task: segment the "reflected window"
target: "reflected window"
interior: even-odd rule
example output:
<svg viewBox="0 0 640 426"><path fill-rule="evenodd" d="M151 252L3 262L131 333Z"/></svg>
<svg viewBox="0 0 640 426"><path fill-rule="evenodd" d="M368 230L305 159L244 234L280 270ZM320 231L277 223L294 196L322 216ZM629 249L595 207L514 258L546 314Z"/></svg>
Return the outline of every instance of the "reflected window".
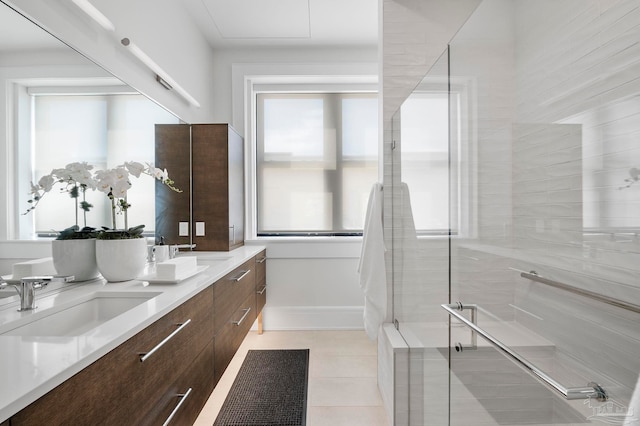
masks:
<svg viewBox="0 0 640 426"><path fill-rule="evenodd" d="M257 200L258 235L349 235L362 233L368 197L372 184L378 180L378 116L377 93L259 93L257 97Z"/></svg>
<svg viewBox="0 0 640 426"><path fill-rule="evenodd" d="M456 220L457 212L455 195L458 191L450 187L449 147L450 129L450 113L452 128L457 128L457 114L449 112L449 93L440 91L414 91L403 103L400 112L400 120L402 181L407 184L411 197L411 207L416 230L423 235L449 233L450 219L453 233L457 230ZM452 136L452 143L456 140Z"/></svg>
<svg viewBox="0 0 640 426"><path fill-rule="evenodd" d="M576 126L575 133L579 144L575 147L572 159L582 163L582 212L583 228L588 232L603 233L636 232L640 226L640 185L635 174L640 167L640 146L637 139L640 134L640 104L636 96L596 107L560 122L564 124L572 124Z"/></svg>
<svg viewBox="0 0 640 426"><path fill-rule="evenodd" d="M32 140L30 152L22 152L23 158L19 163L30 169L23 171L30 175L30 180L36 183L41 176L51 173L51 169L62 168L73 162L87 162L96 169L110 168L128 161L154 162L154 123L178 123L177 118L139 93L123 95L33 95L31 120ZM60 191L61 185L56 185L21 224L20 235L24 238L53 236L56 232L73 225L76 208L68 193ZM155 181L151 177L143 176L135 181L128 194L130 226L145 224L145 234L153 234L155 221ZM87 225L98 228L102 226L111 227L110 204L106 195L98 191L86 191L86 201L93 205L87 216ZM19 206L21 214L27 209L26 199L21 199ZM81 216L77 224L82 227L84 222ZM28 194L19 194L24 198Z"/></svg>

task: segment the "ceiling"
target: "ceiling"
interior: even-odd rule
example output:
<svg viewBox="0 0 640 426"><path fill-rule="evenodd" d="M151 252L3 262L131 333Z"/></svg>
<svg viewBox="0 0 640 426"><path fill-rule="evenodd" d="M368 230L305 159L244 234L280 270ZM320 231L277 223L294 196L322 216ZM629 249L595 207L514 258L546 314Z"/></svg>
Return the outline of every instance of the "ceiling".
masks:
<svg viewBox="0 0 640 426"><path fill-rule="evenodd" d="M192 18L212 47L217 48L250 46L295 47L327 46L376 47L378 39L378 0L179 0L184 4ZM5 5L0 5L0 52L62 48L66 48L63 44L43 30L37 29L32 23Z"/></svg>
<svg viewBox="0 0 640 426"><path fill-rule="evenodd" d="M48 49L67 49L66 45L61 42L43 30L37 27L31 22L4 4L0 4L0 52Z"/></svg>
<svg viewBox="0 0 640 426"><path fill-rule="evenodd" d="M300 47L315 46L376 46L378 39L378 0L184 0L187 9L211 45L218 48L244 46L296 46Z"/></svg>

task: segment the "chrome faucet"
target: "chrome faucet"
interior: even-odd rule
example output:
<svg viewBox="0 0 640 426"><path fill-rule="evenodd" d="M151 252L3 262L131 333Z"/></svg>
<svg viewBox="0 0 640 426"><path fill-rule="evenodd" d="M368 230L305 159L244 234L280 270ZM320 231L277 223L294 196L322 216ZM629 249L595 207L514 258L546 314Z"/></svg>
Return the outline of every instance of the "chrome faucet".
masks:
<svg viewBox="0 0 640 426"><path fill-rule="evenodd" d="M35 276L31 277L26 277L22 278L20 284L12 285L16 290L20 297L20 309L17 311L22 311L33 310L37 308L35 304L35 290L42 288L48 285L49 282L68 282L73 280L74 276ZM9 285L11 285L5 282L0 284L0 289Z"/></svg>

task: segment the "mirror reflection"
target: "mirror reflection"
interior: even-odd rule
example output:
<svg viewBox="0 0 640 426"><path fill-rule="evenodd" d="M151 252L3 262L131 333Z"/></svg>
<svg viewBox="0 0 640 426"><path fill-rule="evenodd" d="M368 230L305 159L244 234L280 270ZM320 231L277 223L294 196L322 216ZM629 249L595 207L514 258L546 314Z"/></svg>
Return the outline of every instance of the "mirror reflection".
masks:
<svg viewBox="0 0 640 426"><path fill-rule="evenodd" d="M100 68L4 4L0 4L0 74L5 83L2 89L10 107L5 114L7 152L14 152L13 173L8 177L14 181L7 186L8 196L15 200L15 208L6 213L13 217L14 228L9 230L8 239L33 239L53 236L59 231L75 224L82 228L85 224L85 215L80 203L91 206L86 213L86 225L98 228L102 226L111 227L112 219L110 200L104 193L90 189L74 200L65 185L57 184L48 191L34 209L25 214L33 204L34 197L32 183L36 186L41 178L50 174L53 169L59 169L76 162L86 162L96 170L113 168L126 162L154 163L154 124L159 123L178 123L179 119ZM141 175L127 193L129 226L145 224L145 235L153 235L155 218L154 205L154 178Z"/></svg>

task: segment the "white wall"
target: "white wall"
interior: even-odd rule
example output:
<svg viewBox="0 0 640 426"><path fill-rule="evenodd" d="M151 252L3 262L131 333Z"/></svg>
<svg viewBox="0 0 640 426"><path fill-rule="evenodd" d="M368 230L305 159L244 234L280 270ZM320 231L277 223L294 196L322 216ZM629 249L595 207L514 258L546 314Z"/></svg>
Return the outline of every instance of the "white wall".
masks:
<svg viewBox="0 0 640 426"><path fill-rule="evenodd" d="M264 329L269 330L324 329L363 329L363 296L359 284L359 277L357 271L361 246L361 238L326 238L320 237L312 240L291 238L253 241L248 244L264 244L267 248L267 304L264 309Z"/></svg>
<svg viewBox="0 0 640 426"><path fill-rule="evenodd" d="M246 112L245 81L257 76L304 76L308 77L315 76L321 78L325 76L377 76L377 48L317 48L259 48L219 49L214 51L213 68L213 121L230 123L244 136L246 128Z"/></svg>

